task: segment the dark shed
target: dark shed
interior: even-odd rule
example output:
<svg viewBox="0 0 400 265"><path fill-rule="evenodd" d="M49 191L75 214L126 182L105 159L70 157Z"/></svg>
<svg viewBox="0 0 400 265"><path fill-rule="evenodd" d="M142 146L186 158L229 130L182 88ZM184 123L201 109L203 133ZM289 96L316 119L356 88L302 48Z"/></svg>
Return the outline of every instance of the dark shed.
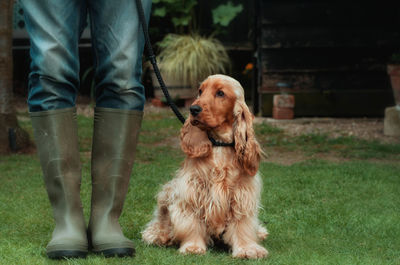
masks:
<svg viewBox="0 0 400 265"><path fill-rule="evenodd" d="M400 1L389 2L381 1L323 1L257 0L257 40L258 98L255 105L264 117L272 114L272 95L280 93L279 83L287 86L284 91L295 95L296 104L295 109L295 116L382 116L386 107L394 104L390 84L386 70L386 63L394 51L400 51Z"/></svg>

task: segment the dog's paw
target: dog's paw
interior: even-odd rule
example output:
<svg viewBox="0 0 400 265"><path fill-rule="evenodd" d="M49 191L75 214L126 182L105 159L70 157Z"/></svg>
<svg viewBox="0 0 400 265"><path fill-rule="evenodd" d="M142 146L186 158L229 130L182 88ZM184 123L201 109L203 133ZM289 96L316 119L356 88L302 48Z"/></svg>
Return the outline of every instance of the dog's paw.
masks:
<svg viewBox="0 0 400 265"><path fill-rule="evenodd" d="M148 226L142 233L142 239L145 243L150 244L158 245L160 246L169 245L170 239L170 238L169 234L164 231L160 231L159 229L156 229L156 226Z"/></svg>
<svg viewBox="0 0 400 265"><path fill-rule="evenodd" d="M253 244L248 246L240 247L236 248L233 252L233 257L237 258L241 258L254 259L267 257L268 253L268 251L263 247L257 244Z"/></svg>
<svg viewBox="0 0 400 265"><path fill-rule="evenodd" d="M179 252L182 254L204 254L206 251L206 247L201 245L189 242L187 243L186 243L179 248Z"/></svg>
<svg viewBox="0 0 400 265"><path fill-rule="evenodd" d="M261 240L265 240L269 235L269 234L266 228L262 227L264 226L259 226L257 233L258 238Z"/></svg>

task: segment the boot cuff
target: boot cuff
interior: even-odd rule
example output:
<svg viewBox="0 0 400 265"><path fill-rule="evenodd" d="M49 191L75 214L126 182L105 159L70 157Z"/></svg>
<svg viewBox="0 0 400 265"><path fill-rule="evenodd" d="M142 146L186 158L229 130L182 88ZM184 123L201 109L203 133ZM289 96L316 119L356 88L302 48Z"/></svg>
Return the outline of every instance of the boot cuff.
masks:
<svg viewBox="0 0 400 265"><path fill-rule="evenodd" d="M29 114L31 117L48 116L55 115L63 113L75 113L76 111L76 107L72 107L70 108L66 108L58 109L43 111L33 112L29 112Z"/></svg>
<svg viewBox="0 0 400 265"><path fill-rule="evenodd" d="M135 110L119 109L113 108L95 107L95 112L98 113L116 113L132 115L141 116L143 115L143 111Z"/></svg>

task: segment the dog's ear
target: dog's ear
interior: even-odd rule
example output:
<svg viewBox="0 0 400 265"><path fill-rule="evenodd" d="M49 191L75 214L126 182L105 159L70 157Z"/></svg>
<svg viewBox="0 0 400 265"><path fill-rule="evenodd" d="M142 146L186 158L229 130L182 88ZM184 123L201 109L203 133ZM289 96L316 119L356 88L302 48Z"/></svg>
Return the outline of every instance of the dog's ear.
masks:
<svg viewBox="0 0 400 265"><path fill-rule="evenodd" d="M181 143L181 147L182 151L192 158L201 157L207 157L211 152L212 148L212 144L208 138L207 133L203 131L197 127L192 125L188 118L185 123L181 129L180 135Z"/></svg>
<svg viewBox="0 0 400 265"><path fill-rule="evenodd" d="M261 155L261 149L255 137L253 127L253 122L254 116L249 110L247 106L244 102L237 101L234 108L234 113L235 119L233 129L234 127L234 133L235 147L236 157L237 161L243 168L248 175L253 176L257 173L259 166Z"/></svg>

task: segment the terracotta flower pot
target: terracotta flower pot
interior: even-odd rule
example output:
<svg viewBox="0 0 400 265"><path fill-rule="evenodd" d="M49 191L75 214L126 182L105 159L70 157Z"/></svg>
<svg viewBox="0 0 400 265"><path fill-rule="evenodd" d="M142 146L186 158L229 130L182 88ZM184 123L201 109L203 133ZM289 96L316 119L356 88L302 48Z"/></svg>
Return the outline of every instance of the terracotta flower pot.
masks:
<svg viewBox="0 0 400 265"><path fill-rule="evenodd" d="M294 95L282 94L284 95L274 95L273 98L273 118L276 119L293 119L294 117L294 112L295 100Z"/></svg>
<svg viewBox="0 0 400 265"><path fill-rule="evenodd" d="M161 70L161 74L170 94L171 98L176 99L174 98L179 98L183 99L188 98L194 98L198 95L198 90L193 88L188 84L187 84L180 80L178 80L171 78L167 75ZM159 84L156 76L153 70L151 70L151 75L153 83L155 96L158 98L162 98L165 96L164 95Z"/></svg>
<svg viewBox="0 0 400 265"><path fill-rule="evenodd" d="M162 73L161 70L161 74L170 95L173 100L184 100L184 107L189 107L197 96L198 92L197 88L194 88L180 80L178 80L171 78L167 75ZM156 76L153 70L150 70L154 89L154 95L157 100L153 101L153 105L158 106L163 106L161 99L165 98L162 90L159 84Z"/></svg>
<svg viewBox="0 0 400 265"><path fill-rule="evenodd" d="M387 69L387 71L390 77L391 83L392 88L396 106L400 107L400 64L388 64Z"/></svg>

